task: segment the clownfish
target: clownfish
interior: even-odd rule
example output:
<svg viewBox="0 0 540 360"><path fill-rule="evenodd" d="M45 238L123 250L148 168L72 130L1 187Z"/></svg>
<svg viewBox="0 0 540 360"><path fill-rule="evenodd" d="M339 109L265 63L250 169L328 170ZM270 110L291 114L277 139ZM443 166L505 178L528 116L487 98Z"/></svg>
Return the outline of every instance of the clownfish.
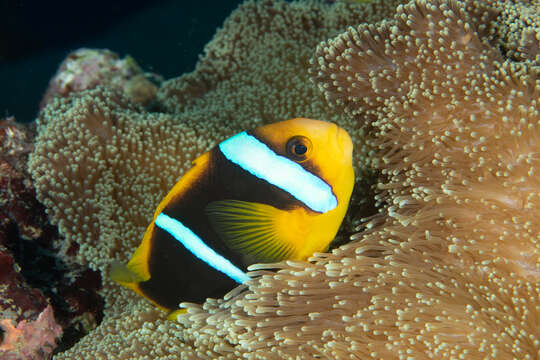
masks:
<svg viewBox="0 0 540 360"><path fill-rule="evenodd" d="M353 143L345 130L332 123L303 117L262 126L250 131L244 131L222 142L196 159L192 168L185 173L159 204L139 246L135 251L127 265L115 263L111 266L110 277L118 283L135 291L163 310L175 312L182 301L202 303L207 297L221 297L237 285L249 280L246 270L250 264L264 262L275 262L286 259L305 260L315 252L325 252L334 238L347 210L354 183L354 172L352 164Z"/></svg>

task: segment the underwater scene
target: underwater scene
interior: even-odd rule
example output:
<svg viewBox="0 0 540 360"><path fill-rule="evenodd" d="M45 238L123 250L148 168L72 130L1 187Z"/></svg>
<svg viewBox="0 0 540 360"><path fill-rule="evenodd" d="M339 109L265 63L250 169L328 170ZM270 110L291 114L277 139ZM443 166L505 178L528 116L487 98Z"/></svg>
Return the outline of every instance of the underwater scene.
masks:
<svg viewBox="0 0 540 360"><path fill-rule="evenodd" d="M96 2L33 2L21 0L1 3L0 91L0 360L177 359L540 359L540 7L540 0L244 0L187 2L178 0Z"/></svg>

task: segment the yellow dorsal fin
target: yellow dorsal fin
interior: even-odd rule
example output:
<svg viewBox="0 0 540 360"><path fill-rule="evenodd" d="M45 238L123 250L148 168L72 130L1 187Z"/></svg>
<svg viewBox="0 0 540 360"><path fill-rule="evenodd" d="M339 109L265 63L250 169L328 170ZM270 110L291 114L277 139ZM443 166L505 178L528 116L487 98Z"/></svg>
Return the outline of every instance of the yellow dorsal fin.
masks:
<svg viewBox="0 0 540 360"><path fill-rule="evenodd" d="M214 229L227 246L243 255L247 255L261 262L274 262L286 259L295 258L298 251L299 242L302 242L306 231L306 218L294 210L290 211L281 210L269 205L235 200L224 200L211 203L205 208Z"/></svg>

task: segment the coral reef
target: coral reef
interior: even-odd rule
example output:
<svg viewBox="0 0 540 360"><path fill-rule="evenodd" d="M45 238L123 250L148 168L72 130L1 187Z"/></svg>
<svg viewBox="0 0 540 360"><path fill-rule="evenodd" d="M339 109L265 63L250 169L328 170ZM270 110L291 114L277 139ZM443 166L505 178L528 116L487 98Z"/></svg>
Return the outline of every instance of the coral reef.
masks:
<svg viewBox="0 0 540 360"><path fill-rule="evenodd" d="M37 201L32 182L26 170L28 153L33 150L33 140L35 133L33 126L16 123L13 117L0 121L0 268L0 328L3 335L0 345L0 357L14 359L49 358L56 345L56 337L63 333L59 348L65 348L96 326L101 319L103 301L95 292L102 284L98 273L82 269L78 266L57 256L51 243L58 240L58 235L55 227L49 223L43 206Z"/></svg>
<svg viewBox="0 0 540 360"><path fill-rule="evenodd" d="M42 235L42 229L48 222L44 213L44 209L35 198L35 192L26 172L26 163L29 152L33 150L33 140L35 132L32 128L16 123L14 117L0 120L0 202L1 206L0 215L6 220L17 224L20 235L26 239L35 239Z"/></svg>
<svg viewBox="0 0 540 360"><path fill-rule="evenodd" d="M37 239L42 235L43 229L48 223L43 210L38 212L40 205L35 198L34 190L24 173L24 166L28 152L32 149L32 132L24 126L17 124L13 118L7 118L0 121L0 295L0 359L42 359L49 358L56 344L56 338L62 334L62 329L55 320L48 301L42 292L26 283L19 266L9 248L15 238L20 237L31 240Z"/></svg>
<svg viewBox="0 0 540 360"><path fill-rule="evenodd" d="M47 300L39 290L30 288L25 282L17 267L13 258L4 246L0 246L0 265L2 270L1 275L1 283L0 294L1 292L0 304L2 320L11 319L18 322L27 319L35 318L48 304Z"/></svg>
<svg viewBox="0 0 540 360"><path fill-rule="evenodd" d="M122 59L115 53L106 49L95 49L81 48L70 53L59 67L58 71L50 81L48 88L39 106L42 108L49 104L55 96L65 97L72 93L94 88L99 85L105 85L123 92L131 101L145 106L151 104L155 99L158 87L154 84L162 81L160 76L150 73L144 73L132 57L128 56Z"/></svg>
<svg viewBox="0 0 540 360"><path fill-rule="evenodd" d="M500 2L419 0L394 9L398 2L322 5L314 2L249 1L234 12L207 47L195 71L164 83L157 95L158 107L165 113L148 113L110 88L100 87L50 102L40 116L37 143L29 164L39 197L66 240L62 252L74 251L78 260L104 272L110 258L126 259L137 244L158 200L188 167L191 160L214 143L240 129L299 115L337 121L355 137L358 168L369 167L378 171L377 197L379 212L362 223L353 241L325 254L316 254L308 261L253 266L252 280L221 299L208 299L203 305L183 304L189 310L175 322L166 322L156 309L106 281L102 292L107 300L103 324L56 359L207 358L296 359L327 358L537 358L540 354L538 323L540 316L538 212L540 202L538 189L539 82L534 37L537 27L525 23L519 9L534 9L534 4ZM523 46L515 48L514 39L503 36L511 28L517 30ZM309 81L309 60L315 54L311 73L321 92Z"/></svg>
<svg viewBox="0 0 540 360"><path fill-rule="evenodd" d="M34 321L23 320L14 325L12 320L4 318L0 322L0 326L3 331L3 340L0 346L0 356L5 360L16 360L45 359L49 358L55 346L56 338L61 335L62 329L55 321L52 310L49 304L39 315Z"/></svg>

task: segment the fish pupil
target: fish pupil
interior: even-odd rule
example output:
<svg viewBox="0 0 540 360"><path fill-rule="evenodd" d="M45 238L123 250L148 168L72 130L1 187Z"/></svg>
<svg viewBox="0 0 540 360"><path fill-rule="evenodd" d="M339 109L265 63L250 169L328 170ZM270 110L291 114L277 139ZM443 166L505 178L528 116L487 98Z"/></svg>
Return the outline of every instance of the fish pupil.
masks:
<svg viewBox="0 0 540 360"><path fill-rule="evenodd" d="M312 145L308 138L298 135L300 136L295 136L289 139L286 145L287 153L290 158L298 162L306 160L308 158L310 151Z"/></svg>
<svg viewBox="0 0 540 360"><path fill-rule="evenodd" d="M297 155L302 155L306 153L307 149L307 147L303 144L296 144L294 147L294 153Z"/></svg>

